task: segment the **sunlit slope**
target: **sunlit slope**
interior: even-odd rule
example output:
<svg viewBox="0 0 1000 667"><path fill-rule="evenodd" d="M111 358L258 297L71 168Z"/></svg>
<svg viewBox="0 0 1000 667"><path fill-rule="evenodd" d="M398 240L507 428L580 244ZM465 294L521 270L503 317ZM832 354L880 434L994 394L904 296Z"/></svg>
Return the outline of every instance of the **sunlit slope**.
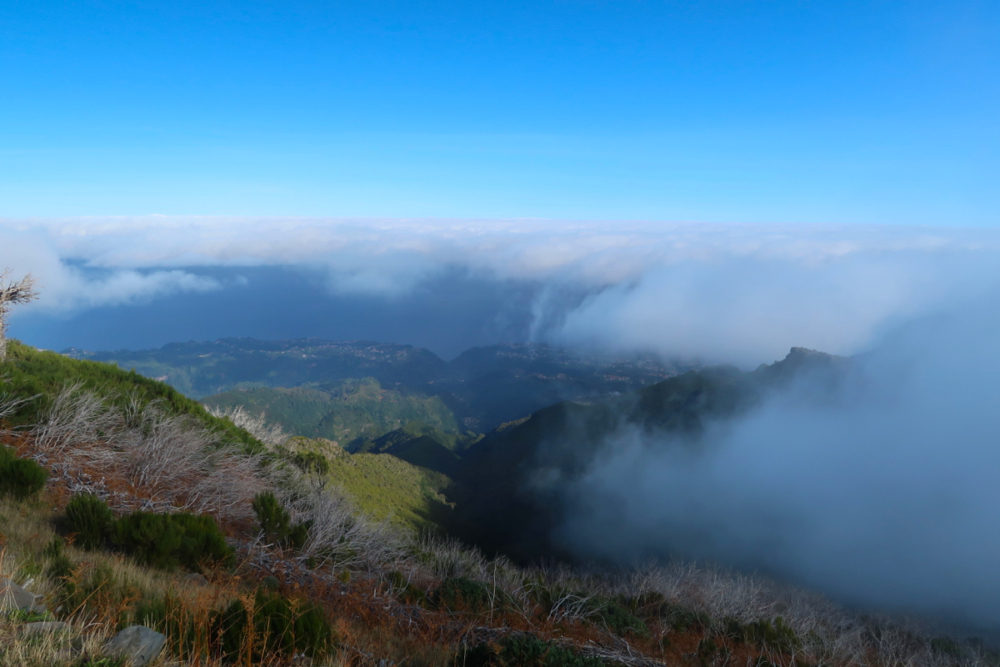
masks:
<svg viewBox="0 0 1000 667"><path fill-rule="evenodd" d="M335 483L348 498L365 514L375 519L386 520L398 526L416 530L439 530L450 516L451 508L444 494L450 483L449 478L438 472L412 464L389 453L349 453L332 441L321 439L293 438L286 444L292 459L312 468Z"/></svg>
<svg viewBox="0 0 1000 667"><path fill-rule="evenodd" d="M258 387L228 391L205 398L202 402L211 407L225 409L241 407L253 414L262 414L268 422L280 425L286 431L294 435L328 438L342 444L361 438L374 438L413 422L444 432L457 432L458 425L452 413L440 398L385 388L373 377L357 380L348 380L332 385L285 388Z"/></svg>

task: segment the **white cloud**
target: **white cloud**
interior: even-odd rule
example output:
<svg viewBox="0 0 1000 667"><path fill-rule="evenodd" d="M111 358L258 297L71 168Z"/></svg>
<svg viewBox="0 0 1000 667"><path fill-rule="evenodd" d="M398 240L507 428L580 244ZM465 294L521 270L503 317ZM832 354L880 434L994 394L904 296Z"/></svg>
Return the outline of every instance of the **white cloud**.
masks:
<svg viewBox="0 0 1000 667"><path fill-rule="evenodd" d="M0 262L34 272L49 292L42 306L68 308L149 298L173 291L219 288L218 284L195 275L196 267L297 266L324 271L330 291L399 298L444 270L458 268L484 279L527 281L540 285L538 336L569 343L587 343L749 363L771 360L792 345L806 345L838 352L853 352L882 328L993 277L989 267L999 265L1000 234L986 230L958 231L893 227L551 222L547 221L250 219L146 216L148 217L0 222ZM592 294L578 307L569 307L550 296L567 290ZM100 280L73 266L103 270Z"/></svg>

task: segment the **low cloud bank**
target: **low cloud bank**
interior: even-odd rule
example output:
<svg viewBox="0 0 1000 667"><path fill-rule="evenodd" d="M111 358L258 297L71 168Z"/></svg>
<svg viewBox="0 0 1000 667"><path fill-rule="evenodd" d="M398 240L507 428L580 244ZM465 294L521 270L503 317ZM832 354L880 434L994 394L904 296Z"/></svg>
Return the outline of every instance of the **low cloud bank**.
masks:
<svg viewBox="0 0 1000 667"><path fill-rule="evenodd" d="M700 558L767 571L818 588L850 602L936 614L994 629L1000 626L1000 583L995 566L1000 560L1000 486L995 482L1000 465L1000 348L1000 293L993 293L896 327L853 362L848 378L833 396L810 390L808 377L741 418L712 426L697 446L625 428L609 439L585 475L565 488L566 506L573 509L560 534L580 554L623 560L641 559L652 554Z"/></svg>
<svg viewBox="0 0 1000 667"><path fill-rule="evenodd" d="M318 275L331 299L358 296L389 304L414 299L447 301L450 276L463 276L469 285L490 283L513 289L503 317L531 318L523 338L572 345L635 350L751 366L769 360L796 344L844 354L862 349L886 328L978 288L1000 262L1000 234L987 230L940 230L894 227L846 227L556 222L545 221L245 219L151 216L124 218L0 222L0 264L38 277L42 300L23 309L67 313L194 292L218 291L221 297L236 286L217 277L259 267ZM303 323L302 335L331 328L319 319ZM480 331L509 330L484 320ZM250 319L243 335L256 335ZM330 311L317 304L317 318Z"/></svg>

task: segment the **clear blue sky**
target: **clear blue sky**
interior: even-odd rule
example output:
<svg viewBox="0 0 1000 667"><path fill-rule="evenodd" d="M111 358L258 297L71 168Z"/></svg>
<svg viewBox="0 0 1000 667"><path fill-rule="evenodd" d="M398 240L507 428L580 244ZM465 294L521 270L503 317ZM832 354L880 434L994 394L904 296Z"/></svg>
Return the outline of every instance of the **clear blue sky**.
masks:
<svg viewBox="0 0 1000 667"><path fill-rule="evenodd" d="M1000 2L454 2L26 2L0 1L0 217L161 214L554 218L999 225L1000 203Z"/></svg>

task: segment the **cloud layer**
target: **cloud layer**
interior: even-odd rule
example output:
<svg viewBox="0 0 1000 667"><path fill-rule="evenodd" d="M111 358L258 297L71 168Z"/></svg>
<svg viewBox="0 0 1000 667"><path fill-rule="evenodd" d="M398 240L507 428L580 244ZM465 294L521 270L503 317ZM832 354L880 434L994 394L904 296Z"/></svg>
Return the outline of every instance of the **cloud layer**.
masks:
<svg viewBox="0 0 1000 667"><path fill-rule="evenodd" d="M177 293L227 289L209 270L218 267L291 267L321 275L331 295L360 295L382 300L405 299L448 274L529 287L516 293L532 300L517 306L535 316L532 336L561 343L632 349L747 364L769 361L794 344L843 353L859 350L888 325L923 312L992 280L1000 251L1000 235L984 230L954 231L892 227L802 227L786 226L447 220L356 220L179 218L151 217L45 221L0 221L0 265L37 275L43 296L36 308L70 312L102 305L126 304Z"/></svg>

